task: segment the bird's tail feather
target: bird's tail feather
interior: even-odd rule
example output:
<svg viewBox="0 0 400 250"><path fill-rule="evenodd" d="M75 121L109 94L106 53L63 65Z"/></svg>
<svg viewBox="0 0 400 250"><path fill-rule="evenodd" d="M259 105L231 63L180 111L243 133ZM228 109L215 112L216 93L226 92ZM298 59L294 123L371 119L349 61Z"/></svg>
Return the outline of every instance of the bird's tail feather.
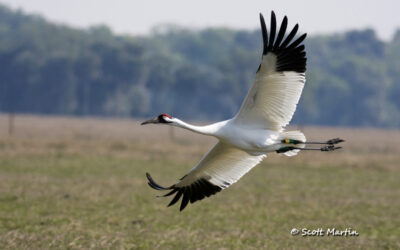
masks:
<svg viewBox="0 0 400 250"><path fill-rule="evenodd" d="M288 139L297 140L302 142L306 142L306 138L304 134L300 131L296 130L294 131L286 131L281 134L281 139Z"/></svg>

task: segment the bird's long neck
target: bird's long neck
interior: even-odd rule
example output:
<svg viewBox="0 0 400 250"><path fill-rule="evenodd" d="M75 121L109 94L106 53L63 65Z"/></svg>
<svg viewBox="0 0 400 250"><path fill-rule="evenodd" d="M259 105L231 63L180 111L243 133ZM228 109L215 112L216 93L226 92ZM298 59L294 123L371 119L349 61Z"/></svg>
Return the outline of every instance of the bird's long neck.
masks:
<svg viewBox="0 0 400 250"><path fill-rule="evenodd" d="M205 135L216 136L219 130L223 125L223 122L220 122L204 126L198 126L189 124L180 120L176 118L174 118L174 123L171 124L171 125L183 128L197 133Z"/></svg>

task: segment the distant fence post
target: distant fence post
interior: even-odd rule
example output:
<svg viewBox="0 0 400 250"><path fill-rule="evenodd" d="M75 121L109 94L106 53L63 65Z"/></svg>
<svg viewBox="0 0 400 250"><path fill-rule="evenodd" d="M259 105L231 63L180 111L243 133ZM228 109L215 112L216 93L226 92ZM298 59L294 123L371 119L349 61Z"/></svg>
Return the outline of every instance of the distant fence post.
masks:
<svg viewBox="0 0 400 250"><path fill-rule="evenodd" d="M8 134L11 135L14 133L14 118L15 116L14 112L10 112L9 114L8 125Z"/></svg>

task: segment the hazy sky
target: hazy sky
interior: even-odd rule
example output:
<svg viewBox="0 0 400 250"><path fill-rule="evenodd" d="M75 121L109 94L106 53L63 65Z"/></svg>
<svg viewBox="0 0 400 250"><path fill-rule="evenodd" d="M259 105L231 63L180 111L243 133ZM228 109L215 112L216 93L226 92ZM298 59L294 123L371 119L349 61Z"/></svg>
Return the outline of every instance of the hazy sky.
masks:
<svg viewBox="0 0 400 250"><path fill-rule="evenodd" d="M26 12L40 14L50 20L71 25L77 27L87 27L98 24L105 24L112 28L116 33L146 34L157 24L168 23L173 23L189 27L199 28L213 26L223 26L237 28L253 29L259 27L258 13L262 12L268 19L271 10L275 10L279 20L286 14L289 19L289 24L299 23L301 31L313 34L327 33L352 29L370 27L375 29L380 37L384 39L390 39L396 29L400 27L400 0L336 0L332 1L312 0L292 1L278 0L274 1L260 0L235 1L231 0L204 0L200 1L178 0L145 0L141 1L133 0L0 0L3 3L15 9L20 8Z"/></svg>

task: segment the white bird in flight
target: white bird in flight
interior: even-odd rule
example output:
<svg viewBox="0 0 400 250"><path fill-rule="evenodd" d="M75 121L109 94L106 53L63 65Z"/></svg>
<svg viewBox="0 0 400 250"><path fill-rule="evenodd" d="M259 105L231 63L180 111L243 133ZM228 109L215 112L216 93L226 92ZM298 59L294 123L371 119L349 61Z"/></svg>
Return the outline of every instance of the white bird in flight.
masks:
<svg viewBox="0 0 400 250"><path fill-rule="evenodd" d="M286 36L287 16L284 17L277 35L276 18L273 10L271 16L270 33L268 34L263 16L260 13L260 18L263 41L263 50L261 63L257 71L253 85L249 91L238 113L231 119L204 126L197 126L186 123L165 113L141 124L164 124L183 128L200 134L217 137L218 141L203 157L200 162L175 184L168 187L162 187L153 180L147 172L148 183L154 190L171 191L163 196L175 195L168 206L174 205L182 196L181 211L187 206L189 201L192 203L215 194L233 184L265 158L267 153L272 152L282 153L288 156L296 155L300 150L311 150L330 151L341 148L334 145L345 140L337 138L323 142L306 142L306 138L301 131L285 131L284 127L289 123L294 113L305 83L306 59L305 47L302 43L307 36L304 34L295 39L298 28L298 23ZM322 148L305 148L306 144L325 144Z"/></svg>

